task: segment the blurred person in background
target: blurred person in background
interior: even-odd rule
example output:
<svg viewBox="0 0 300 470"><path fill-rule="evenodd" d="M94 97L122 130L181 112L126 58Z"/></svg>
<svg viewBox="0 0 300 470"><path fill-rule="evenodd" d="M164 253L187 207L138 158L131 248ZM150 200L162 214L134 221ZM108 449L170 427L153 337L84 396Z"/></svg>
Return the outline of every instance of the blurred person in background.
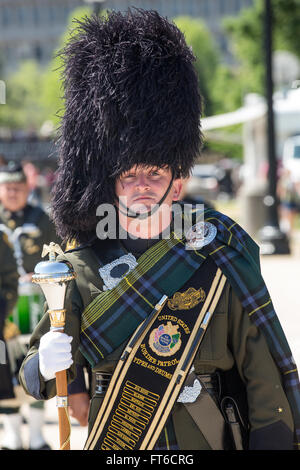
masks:
<svg viewBox="0 0 300 470"><path fill-rule="evenodd" d="M47 214L38 206L28 203L28 198L31 189L22 166L10 161L6 166L0 166L0 227L10 241L13 247L19 274L19 299L13 319L20 328L20 334L29 334L42 315L42 309L43 301L40 292L36 292L36 287L31 282L31 277L35 266L41 259L43 245L58 241L54 227ZM6 406L6 413L4 423L4 441L1 446L10 449L22 448L21 429L22 417L20 413L21 402L17 407L14 400L11 407ZM29 449L49 449L42 432L42 428L44 421L44 403L40 401L32 401L29 406L28 422L30 433ZM32 301L33 296L40 296L41 300L38 304ZM36 308L41 308L37 318L32 318L36 312ZM26 327L24 315L28 315L28 324ZM24 301L29 310L24 311ZM18 364L18 357L14 361ZM13 372L17 374L19 370Z"/></svg>
<svg viewBox="0 0 300 470"><path fill-rule="evenodd" d="M40 170L31 162L26 160L22 162L22 167L26 177L28 186L30 191L28 197L28 203L34 206L38 206L42 207L41 181Z"/></svg>
<svg viewBox="0 0 300 470"><path fill-rule="evenodd" d="M280 219L280 226L283 231L290 234L295 227L296 219L300 212L300 182L296 180L288 169L283 169L281 173L278 184L278 195L280 203L279 207Z"/></svg>
<svg viewBox="0 0 300 470"><path fill-rule="evenodd" d="M48 215L39 207L34 206L27 201L31 190L24 171L21 166L13 162L9 162L6 166L0 167L0 223L7 227L11 231L28 224L38 228L31 233L24 234L20 237L20 241L22 250L22 263L27 275L27 279L30 280L35 266L40 260L43 245L47 244L51 241L58 241L56 234L55 228Z"/></svg>
<svg viewBox="0 0 300 470"><path fill-rule="evenodd" d="M0 154L0 167L6 165L7 165L7 161L4 155Z"/></svg>
<svg viewBox="0 0 300 470"><path fill-rule="evenodd" d="M2 448L6 448L6 445L16 448L20 448L20 443L14 431L15 424L15 418L18 412L18 405L12 406L17 402L14 389L14 380L13 373L8 352L8 345L13 342L15 337L18 333L17 329L10 323L7 322L7 317L14 307L18 298L18 275L16 262L14 256L12 247L9 242L7 235L0 231L0 257L1 261L0 272L0 378L0 415L1 413L4 426L5 439L2 443ZM18 426L22 425L18 414Z"/></svg>
<svg viewBox="0 0 300 470"><path fill-rule="evenodd" d="M185 204L197 205L202 204L204 205L204 208L209 209L207 208L213 209L214 205L211 200L204 198L199 194L189 188L189 183L191 179L191 177L183 180L182 187L182 189L180 193L180 200Z"/></svg>
<svg viewBox="0 0 300 470"><path fill-rule="evenodd" d="M27 353L20 342L17 346L16 333L17 329L12 327L15 321L22 335L31 334L44 312L43 303L44 299L38 286L31 283L31 278L36 264L41 261L42 246L51 242L60 243L51 220L39 205L29 202L29 196L36 187L38 173L34 165L26 161L25 168L13 162L9 162L7 165L0 167L0 225L13 246L19 273L19 300L14 312L10 311L10 321L8 325L9 337L14 331L13 340L9 344L14 344L13 353L16 357L12 358L13 368L13 374L17 376L22 354ZM11 406L5 406L5 425L4 429L5 441L2 446L6 448L21 448L22 444L20 427L22 420L20 409L21 405L28 403L28 398L20 395L18 405L15 399L11 402ZM78 364L78 372L77 379L69 386L70 402L70 414L84 427L87 423L87 413L83 411L82 402L86 405L84 409L88 408L89 400L88 391L85 385L83 365ZM42 426L44 422L44 402L30 400L28 421L30 432L30 449L46 450L50 449L42 433Z"/></svg>

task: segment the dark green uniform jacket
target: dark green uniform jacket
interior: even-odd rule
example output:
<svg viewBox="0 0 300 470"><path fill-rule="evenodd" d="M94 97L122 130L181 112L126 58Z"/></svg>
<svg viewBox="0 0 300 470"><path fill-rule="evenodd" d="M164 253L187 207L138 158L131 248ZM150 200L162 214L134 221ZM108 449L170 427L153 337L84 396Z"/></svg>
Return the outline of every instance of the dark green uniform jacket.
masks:
<svg viewBox="0 0 300 470"><path fill-rule="evenodd" d="M27 204L24 209L16 212L11 212L0 205L0 224L6 226L11 232L25 224L32 224L39 229L27 234L20 235L21 255L20 261L24 272L19 270L19 274L32 273L36 264L41 260L41 255L44 244L49 244L51 241L58 242L58 238L55 232L54 226L47 215L41 208ZM1 264L3 270L3 274L1 273L1 293L4 289L5 300L6 304L5 315L7 317L12 314L13 309L18 299L18 283L17 264L12 250L13 246L9 250L6 243L2 243L1 253L3 253ZM3 398L10 398L14 396L13 391L11 374L7 371L6 376L6 384L4 388L3 380L0 384L0 396L2 391ZM7 291L7 286L13 279L13 286ZM3 391L8 387L10 391L9 396ZM6 240L11 235L6 232L4 236ZM7 327L12 330L12 323L7 323Z"/></svg>
<svg viewBox="0 0 300 470"><path fill-rule="evenodd" d="M294 425L291 409L282 384L281 376L271 354L264 334L250 319L230 283L227 281L211 322L194 362L196 374L211 374L217 371L229 371L235 368L247 395L248 417L250 434L249 449L292 449ZM80 341L80 326L82 312L103 289L103 282L98 273L99 265L92 245L65 253L63 258L70 262L77 273L77 279L68 285L66 297L67 318L65 332L73 337L72 345L73 357L77 354ZM21 368L20 380L25 390L38 399L49 399L56 395L55 380L45 382L39 372L38 363L38 350L40 337L49 331L50 324L46 314L32 335L29 352ZM182 403L176 402L171 413L177 444L180 449L210 449L209 445ZM126 341L94 366L94 371L113 372ZM91 404L89 423L91 428L102 398L94 397ZM76 368L74 363L68 372L69 382L74 378ZM133 255L139 258L138 245ZM205 265L198 269L205 269Z"/></svg>
<svg viewBox="0 0 300 470"><path fill-rule="evenodd" d="M1 342L4 340L3 336L4 324L5 320L10 312L11 312L18 298L18 276L16 263L11 246L9 243L6 235L0 232L0 258L1 262L0 269L0 338ZM0 362L0 399L14 398L14 396L8 360L6 351L5 356ZM4 343L1 343L1 355L4 351Z"/></svg>
<svg viewBox="0 0 300 470"><path fill-rule="evenodd" d="M36 233L28 234L23 234L20 239L23 259L22 263L26 273L32 273L37 263L40 262L43 245L48 244L52 241L58 243L58 238L53 224L50 220L48 215L40 208L27 204L24 209L16 212L12 212L7 210L0 204L0 223L8 227L9 229L14 230L18 227L21 227L25 224L32 224L37 226L38 230Z"/></svg>

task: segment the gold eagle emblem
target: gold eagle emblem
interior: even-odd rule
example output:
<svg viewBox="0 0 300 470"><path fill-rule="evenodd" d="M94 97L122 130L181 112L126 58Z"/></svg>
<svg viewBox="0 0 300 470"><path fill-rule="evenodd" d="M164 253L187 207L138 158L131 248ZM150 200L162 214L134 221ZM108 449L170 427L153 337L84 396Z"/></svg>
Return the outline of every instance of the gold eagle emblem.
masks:
<svg viewBox="0 0 300 470"><path fill-rule="evenodd" d="M172 310L186 310L191 309L201 302L205 301L206 295L205 291L201 288L197 290L193 287L189 287L185 292L176 292L171 299L168 300L168 307Z"/></svg>

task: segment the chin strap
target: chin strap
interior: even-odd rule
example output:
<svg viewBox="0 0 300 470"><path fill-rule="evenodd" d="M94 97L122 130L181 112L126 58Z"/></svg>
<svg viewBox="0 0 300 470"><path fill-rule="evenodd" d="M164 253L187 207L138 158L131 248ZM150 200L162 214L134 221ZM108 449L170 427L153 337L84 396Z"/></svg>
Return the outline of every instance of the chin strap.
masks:
<svg viewBox="0 0 300 470"><path fill-rule="evenodd" d="M140 213L133 211L124 204L119 199L119 211L124 215L130 218L134 218L145 219L153 215L159 208L166 198L172 186L174 179L174 174L173 172L171 180L168 187L166 191L158 203L154 205L154 207L148 211L143 213ZM125 212L121 211L121 207L127 211Z"/></svg>

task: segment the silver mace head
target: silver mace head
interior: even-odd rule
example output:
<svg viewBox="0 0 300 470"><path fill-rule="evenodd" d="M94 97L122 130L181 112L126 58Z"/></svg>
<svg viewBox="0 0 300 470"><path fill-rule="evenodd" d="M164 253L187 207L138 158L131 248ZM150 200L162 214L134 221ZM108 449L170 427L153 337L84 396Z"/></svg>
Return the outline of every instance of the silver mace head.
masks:
<svg viewBox="0 0 300 470"><path fill-rule="evenodd" d="M63 328L65 321L65 312L64 308L66 288L68 283L76 277L76 274L71 264L67 261L56 261L56 254L63 254L62 249L55 243L51 242L50 245L44 245L42 253L42 258L49 254L49 260L40 262L36 265L32 279L33 283L39 284L45 296L48 306L48 312L50 316L51 326L55 328Z"/></svg>

